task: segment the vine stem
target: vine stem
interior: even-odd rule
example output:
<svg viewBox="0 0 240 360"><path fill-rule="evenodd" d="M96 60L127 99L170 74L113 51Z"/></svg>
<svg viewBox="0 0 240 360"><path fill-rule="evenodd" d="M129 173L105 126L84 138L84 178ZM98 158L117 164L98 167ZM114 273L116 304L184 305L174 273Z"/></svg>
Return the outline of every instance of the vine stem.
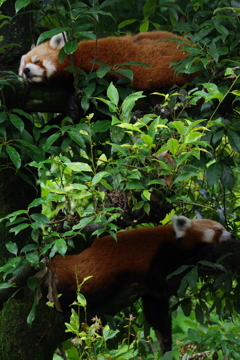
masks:
<svg viewBox="0 0 240 360"><path fill-rule="evenodd" d="M218 109L226 97L230 92L237 81L239 79L240 75L240 74L237 76L236 76L235 80L234 80L229 89L227 92L219 102L209 120L209 121L212 120L216 113Z"/></svg>

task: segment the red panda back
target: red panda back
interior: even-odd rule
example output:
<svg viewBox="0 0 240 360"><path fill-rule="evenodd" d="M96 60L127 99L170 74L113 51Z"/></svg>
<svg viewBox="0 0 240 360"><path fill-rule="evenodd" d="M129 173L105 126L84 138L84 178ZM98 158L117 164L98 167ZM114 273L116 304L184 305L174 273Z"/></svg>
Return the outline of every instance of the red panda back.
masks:
<svg viewBox="0 0 240 360"><path fill-rule="evenodd" d="M178 46L178 41L170 41L158 42L161 40L172 38L182 41L187 41L186 39L169 32L156 31L152 32L141 33L137 35L130 36L102 38L96 41L90 40L80 42L77 49L74 54L74 61L76 66L81 68L87 72L102 66L98 64L93 65L93 62L98 61L105 63L112 67L116 64L121 64L127 62L138 62L147 63L149 67L138 65L130 66L134 74L133 85L134 90L151 90L163 87L169 87L175 83L181 85L192 80L197 74L180 74L176 75L170 67L171 62L186 58L189 54L183 52L182 45ZM61 65L58 61L58 53L64 43L60 33L48 41L40 45L22 57L19 73L31 82L43 82L47 79L53 79L59 76L66 80L66 76L73 76L68 72L63 70L72 63L68 55ZM116 75L117 79L121 75Z"/></svg>

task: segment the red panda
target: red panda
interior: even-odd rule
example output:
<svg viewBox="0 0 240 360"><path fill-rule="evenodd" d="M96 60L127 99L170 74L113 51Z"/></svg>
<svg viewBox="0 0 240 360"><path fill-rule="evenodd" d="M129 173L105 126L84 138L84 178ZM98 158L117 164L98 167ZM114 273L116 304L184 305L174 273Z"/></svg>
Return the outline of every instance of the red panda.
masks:
<svg viewBox="0 0 240 360"><path fill-rule="evenodd" d="M176 75L170 67L170 63L186 58L190 53L184 52L178 41L170 41L158 42L162 40L175 39L185 43L189 41L182 37L169 32L157 31L119 37L111 37L99 39L97 42L93 40L83 41L79 42L77 50L73 54L75 67L76 66L88 73L92 70L97 70L101 65L95 63L98 62L106 63L112 68L117 64L121 64L134 61L148 64L150 68L142 65L134 65L130 66L134 74L132 86L134 90L152 90L165 87L170 87L174 84L182 85L193 80L196 74L180 74ZM48 80L54 80L61 77L66 80L67 78L72 76L70 72L64 71L65 67L71 66L70 56L67 56L61 65L58 61L58 55L60 50L65 44L64 39L62 34L58 34L47 41L34 48L21 58L19 74L32 83L37 82L45 82ZM116 75L117 80L120 76ZM111 77L115 77L112 73Z"/></svg>
<svg viewBox="0 0 240 360"><path fill-rule="evenodd" d="M171 325L171 319L169 313L169 297L175 293L177 289L174 285L167 281L166 277L182 265L193 265L204 259L209 259L209 253L213 255L212 246L222 241L232 239L233 235L217 222L210 220L191 220L183 216L173 215L172 220L172 225L134 229L117 233L117 242L110 236L95 239L91 247L76 255L69 255L64 258L59 255L55 256L49 263L50 270L58 275L58 282L57 286L58 292L62 293L62 298L70 305L75 298L77 289L76 278L80 284L85 277L93 276L82 285L81 292L86 298L88 309L100 307L113 299L119 289L125 284L136 283L145 288L145 293L142 297L144 313L147 321L155 330L161 345L162 352L170 351L172 346Z"/></svg>

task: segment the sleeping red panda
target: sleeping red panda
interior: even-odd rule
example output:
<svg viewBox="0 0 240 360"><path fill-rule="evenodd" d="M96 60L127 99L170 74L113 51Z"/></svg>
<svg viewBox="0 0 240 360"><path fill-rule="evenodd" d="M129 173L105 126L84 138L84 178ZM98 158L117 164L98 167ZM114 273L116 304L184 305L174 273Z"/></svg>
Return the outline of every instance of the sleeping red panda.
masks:
<svg viewBox="0 0 240 360"><path fill-rule="evenodd" d="M212 260L212 245L222 241L233 239L233 235L217 222L210 220L190 220L183 216L173 215L172 220L172 225L134 229L117 233L117 242L110 236L95 239L91 247L77 255L69 255L64 258L57 254L49 263L50 270L57 274L59 281L57 285L58 292L62 294L62 304L69 305L76 299L76 276L80 284L85 277L93 276L82 285L81 292L86 298L88 309L95 308L98 316L97 310L103 304L111 302L118 291L125 284L136 283L147 289L142 297L144 312L146 319L155 330L161 345L162 352L170 351L172 346L171 325L171 318L169 314L169 297L175 293L177 289L175 282L166 281L166 277L182 265L193 265L204 259Z"/></svg>
<svg viewBox="0 0 240 360"><path fill-rule="evenodd" d="M152 90L164 87L170 87L174 84L182 85L193 80L196 74L180 74L176 75L170 67L171 63L185 58L190 54L184 51L178 41L169 41L159 42L160 40L175 39L185 43L189 41L182 37L169 32L157 31L142 33L133 36L129 35L121 37L111 37L99 39L97 42L93 40L83 41L79 42L77 50L73 54L75 67L76 66L88 73L92 70L97 70L101 65L95 63L100 62L108 64L112 69L115 64L121 64L135 61L149 64L150 68L142 65L134 65L130 66L134 74L132 86L134 90ZM60 49L64 46L65 42L62 34L58 34L49 40L30 50L27 54L22 56L19 70L19 74L31 82L44 82L61 78L66 81L73 74L63 70L67 67L72 65L68 55L61 65L58 61L58 56ZM113 73L110 77L118 79L120 76Z"/></svg>

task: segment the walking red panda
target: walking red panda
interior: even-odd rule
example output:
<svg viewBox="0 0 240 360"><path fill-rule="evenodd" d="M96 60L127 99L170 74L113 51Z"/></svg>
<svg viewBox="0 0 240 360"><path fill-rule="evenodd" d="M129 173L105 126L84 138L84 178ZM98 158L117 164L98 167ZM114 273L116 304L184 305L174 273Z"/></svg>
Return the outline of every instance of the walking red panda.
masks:
<svg viewBox="0 0 240 360"><path fill-rule="evenodd" d="M149 67L141 65L131 65L130 67L134 74L132 86L134 90L152 90L165 87L170 87L174 84L182 85L193 80L196 74L175 74L169 65L174 61L178 61L187 57L189 53L183 51L182 45L178 42L185 43L190 42L185 38L169 32L157 31L119 37L111 37L99 39L97 42L93 40L83 41L79 42L77 50L73 53L74 64L88 73L92 70L97 70L101 65L95 62L107 63L112 69L117 64L121 64L134 61L143 63L147 63ZM61 78L65 81L73 75L69 72L63 70L67 67L72 65L68 55L61 65L58 61L58 55L60 50L65 44L64 39L62 34L58 34L47 41L34 48L21 58L19 74L32 83L37 82L44 82ZM110 78L118 80L122 76L113 72ZM165 41L168 39L175 39L180 41ZM162 42L158 41L165 40Z"/></svg>
<svg viewBox="0 0 240 360"><path fill-rule="evenodd" d="M59 255L55 256L49 263L50 270L57 274L59 281L57 285L58 292L62 294L62 304L67 305L71 304L76 297L76 276L80 284L85 277L93 276L82 285L81 292L86 298L88 309L95 308L97 313L97 309L109 302L111 302L118 291L125 284L136 283L147 289L142 297L144 312L146 319L155 330L161 345L162 352L170 351L172 346L171 323L171 318L169 314L169 297L176 293L180 280L179 278L176 285L171 279L167 282L166 277L182 265L195 265L198 261L206 259L211 260L213 255L212 246L222 241L233 239L233 235L217 222L210 220L191 220L183 216L173 215L172 220L172 225L134 229L117 233L117 242L110 236L95 239L91 247L76 255L69 255L64 258Z"/></svg>

